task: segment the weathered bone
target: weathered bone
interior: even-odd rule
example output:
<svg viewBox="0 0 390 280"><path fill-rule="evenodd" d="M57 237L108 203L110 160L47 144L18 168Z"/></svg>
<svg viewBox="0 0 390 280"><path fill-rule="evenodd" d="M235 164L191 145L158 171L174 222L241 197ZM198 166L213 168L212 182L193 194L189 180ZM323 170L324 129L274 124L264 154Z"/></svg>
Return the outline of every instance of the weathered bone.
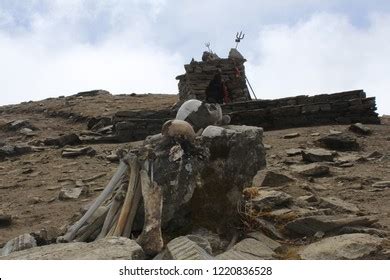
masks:
<svg viewBox="0 0 390 280"><path fill-rule="evenodd" d="M122 236L123 233L126 226L127 220L129 216L129 213L131 209L137 183L139 175L139 167L137 157L133 154L132 154L128 162L129 162L129 166L130 172L128 189L126 195L118 220L116 227L113 234L115 236Z"/></svg>
<svg viewBox="0 0 390 280"><path fill-rule="evenodd" d="M76 237L75 241L76 240L78 242L83 242L85 241L99 229L100 229L104 222L107 214L109 210L107 208L107 212L106 210L103 215L102 215L96 219L89 225L88 226L85 232L80 236Z"/></svg>
<svg viewBox="0 0 390 280"><path fill-rule="evenodd" d="M104 221L104 223L101 231L97 238L98 239L102 238L106 236L109 230L109 228L113 221L122 204L125 195L123 191L119 190L112 201L112 203L108 213Z"/></svg>
<svg viewBox="0 0 390 280"><path fill-rule="evenodd" d="M119 216L121 212L120 209L119 209L115 215L112 222L109 227L109 231L107 233L106 237L114 236L113 235L113 234L115 230L118 220Z"/></svg>
<svg viewBox="0 0 390 280"><path fill-rule="evenodd" d="M161 224L162 204L163 202L161 189L156 182L151 182L149 176L145 170L141 170L140 172L143 200L144 198L145 220L143 230L140 236L138 237L137 242L143 249L146 253L150 255L154 255L158 253L162 250L163 246L163 242L161 228Z"/></svg>
<svg viewBox="0 0 390 280"><path fill-rule="evenodd" d="M103 216L105 217L110 206L110 203L108 203L108 206L100 206L79 230L77 231L75 239L76 239L84 234L90 227L92 223L96 222L96 220Z"/></svg>
<svg viewBox="0 0 390 280"><path fill-rule="evenodd" d="M130 237L132 229L133 224L135 217L142 195L141 187L141 183L139 179L138 178L136 187L134 191L134 196L131 204L131 208L129 213L126 225L122 236L126 237Z"/></svg>
<svg viewBox="0 0 390 280"><path fill-rule="evenodd" d="M124 161L128 158L124 158L120 163L116 172L106 187L91 206L81 219L68 229L68 232L63 236L59 238L58 242L69 242L73 240L76 235L78 231L84 224L92 215L96 210L106 199L113 191L118 184L119 184L123 174L127 171L127 165Z"/></svg>

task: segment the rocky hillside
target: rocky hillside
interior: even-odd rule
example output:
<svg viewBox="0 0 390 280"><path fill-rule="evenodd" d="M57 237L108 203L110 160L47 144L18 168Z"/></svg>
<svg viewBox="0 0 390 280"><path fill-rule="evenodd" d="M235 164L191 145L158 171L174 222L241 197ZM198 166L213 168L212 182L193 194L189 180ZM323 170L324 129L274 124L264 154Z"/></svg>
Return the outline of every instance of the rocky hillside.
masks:
<svg viewBox="0 0 390 280"><path fill-rule="evenodd" d="M289 259L293 258L312 259L390 259L390 244L388 238L390 227L390 117L381 117L382 125L338 125L297 128L264 132L262 141L265 152L266 167L259 170L250 185L245 185L236 201L238 220L219 229L206 226L189 228L185 232L165 234L166 250L158 257L174 259L183 258L256 259ZM146 110L160 110L170 108L177 100L176 95L112 95L103 91L95 91L69 96L0 107L0 248L13 238L26 234L19 239L29 247L54 243L57 237L65 233L68 225L73 224L103 190L118 166L118 150L137 150L143 141L119 144L91 141L91 137L104 135L105 126L90 131L91 120L114 116L117 111ZM104 254L101 258L145 258L144 253L137 243L119 238L111 242L106 242L72 245L75 251L85 247L85 252L91 252L100 246L128 246L131 256L125 252L114 256ZM40 250L54 250L58 255L61 250L54 244L10 254L7 258L37 258L49 254L50 258L89 258L81 255L54 256ZM182 256L173 249L188 246L197 252L190 256Z"/></svg>

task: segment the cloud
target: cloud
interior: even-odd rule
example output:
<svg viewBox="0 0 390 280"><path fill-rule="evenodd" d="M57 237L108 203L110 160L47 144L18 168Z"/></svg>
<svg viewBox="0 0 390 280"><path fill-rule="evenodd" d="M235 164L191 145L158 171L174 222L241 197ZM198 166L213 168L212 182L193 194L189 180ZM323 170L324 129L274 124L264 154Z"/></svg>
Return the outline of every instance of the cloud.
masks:
<svg viewBox="0 0 390 280"><path fill-rule="evenodd" d="M371 96L378 96L379 113L390 113L388 93L389 83L386 74L390 72L390 51L388 47L390 35L390 5L381 5L383 14L375 14L380 4L369 6L366 1L357 0L351 14L341 1L300 0L276 1L249 1L244 4L236 1L205 1L201 2L178 0L115 0L109 1L45 0L17 1L5 0L0 3L0 85L0 105L75 93L79 91L100 88L106 89L114 93L146 92L177 93L177 82L173 77L184 72L183 65L193 57L200 60L205 41L210 41L213 49L222 57L227 55L230 47L234 46L234 34L242 29L247 35L239 48L248 59L247 74L259 98L276 98L298 94L312 94L362 88Z"/></svg>
<svg viewBox="0 0 390 280"><path fill-rule="evenodd" d="M371 15L368 27L362 28L355 27L346 16L331 14L315 14L306 21L302 21L292 25L272 25L261 28L253 50L249 55L247 66L248 75L256 91L259 98L272 98L290 96L300 94L307 94L328 93L353 89L364 89L369 96L376 96L379 113L390 113L390 98L388 94L390 87L388 76L390 72L390 48L385 47L390 43L390 14L384 15Z"/></svg>
<svg viewBox="0 0 390 280"><path fill-rule="evenodd" d="M79 91L97 88L107 89L114 93L135 92L139 93L148 92L177 93L177 84L173 77L182 72L184 58L177 52L162 48L150 41L148 27L149 17L155 16L159 9L147 7L148 12L136 14L140 7L135 5L133 11L135 15L130 17L116 5L112 10L104 4L94 5L93 1L88 2L70 1L64 6L62 1L54 1L41 13L29 14L30 19L29 23L23 27L16 27L19 32L13 33L6 29L0 30L0 59L2 66L0 72L0 82L2 86L0 104L15 103L28 100L38 100L46 97L72 94ZM17 14L10 12L0 17L5 24L18 22ZM92 6L88 10L85 3ZM98 23L100 28L93 29Z"/></svg>

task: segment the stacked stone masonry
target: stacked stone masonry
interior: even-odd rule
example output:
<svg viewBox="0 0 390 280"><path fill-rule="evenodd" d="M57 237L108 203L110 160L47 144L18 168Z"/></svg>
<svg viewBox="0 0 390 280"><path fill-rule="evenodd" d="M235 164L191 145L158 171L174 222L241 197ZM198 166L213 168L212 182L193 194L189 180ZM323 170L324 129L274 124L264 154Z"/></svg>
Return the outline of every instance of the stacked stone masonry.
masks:
<svg viewBox="0 0 390 280"><path fill-rule="evenodd" d="M312 96L308 96L304 95L293 97L271 100L258 100L230 103L222 106L224 114L230 114L232 124L257 126L262 127L267 130L307 126L312 126L330 124L348 124L358 122L369 124L379 124L380 120L376 112L376 105L374 96L367 98L363 90L350 91L331 94L324 94ZM144 139L146 136L159 133L161 129L162 124L167 120L175 118L176 111L167 109L158 111L129 111L119 112L114 116L115 132L118 142L133 141Z"/></svg>
<svg viewBox="0 0 390 280"><path fill-rule="evenodd" d="M186 73L175 78L179 81L178 85L179 91L179 99L180 103L190 99L205 100L205 91L210 82L218 71L220 69L222 73L222 77L227 89L230 98L232 102L237 102L250 100L250 95L246 83L244 62L247 60L227 58L225 59L218 59L205 62L192 61L191 63L184 66Z"/></svg>

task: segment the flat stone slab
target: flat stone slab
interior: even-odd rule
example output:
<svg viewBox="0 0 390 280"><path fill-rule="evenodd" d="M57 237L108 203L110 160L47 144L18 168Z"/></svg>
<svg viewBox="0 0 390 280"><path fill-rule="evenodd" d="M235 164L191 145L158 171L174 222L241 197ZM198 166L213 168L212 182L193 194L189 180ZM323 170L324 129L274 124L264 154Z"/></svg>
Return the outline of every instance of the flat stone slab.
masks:
<svg viewBox="0 0 390 280"><path fill-rule="evenodd" d="M351 203L345 201L336 197L324 197L319 200L321 201L320 203L323 208L328 207L342 212L346 212L350 213L359 212L360 210L357 206Z"/></svg>
<svg viewBox="0 0 390 280"><path fill-rule="evenodd" d="M294 156L301 155L301 154L303 150L304 149L292 148L290 149L286 149L285 151L288 157L289 156Z"/></svg>
<svg viewBox="0 0 390 280"><path fill-rule="evenodd" d="M302 157L304 161L311 162L331 162L334 160L336 153L334 152L323 149L308 149L302 151Z"/></svg>
<svg viewBox="0 0 390 280"><path fill-rule="evenodd" d="M58 196L60 200L65 200L78 199L82 192L82 188L78 187L72 187L64 186L60 191Z"/></svg>
<svg viewBox="0 0 390 280"><path fill-rule="evenodd" d="M382 243L383 239L378 237L367 234L356 233L354 234L347 234L326 238L318 242L309 245L298 253L302 259L309 260L348 260L365 259L379 251Z"/></svg>
<svg viewBox="0 0 390 280"><path fill-rule="evenodd" d="M381 182L377 182L372 185L372 187L377 188L390 188L390 181L379 181Z"/></svg>
<svg viewBox="0 0 390 280"><path fill-rule="evenodd" d="M291 167L292 171L297 173L302 176L309 177L318 177L325 176L330 174L330 170L328 166L316 163L310 163L312 164L302 165L292 165Z"/></svg>
<svg viewBox="0 0 390 280"><path fill-rule="evenodd" d="M288 194L280 191L275 191L261 190L256 197L254 197L251 201L254 207L259 210L267 210L272 209L279 206L288 204L292 201L292 197Z"/></svg>
<svg viewBox="0 0 390 280"><path fill-rule="evenodd" d="M343 215L330 215L328 216L312 216L302 217L292 221L286 224L285 227L288 230L297 234L307 236L311 236L318 232L324 232L324 233L338 230L346 226L369 226L378 221L377 219L370 217L347 216Z"/></svg>
<svg viewBox="0 0 390 280"><path fill-rule="evenodd" d="M298 133L289 133L291 134L287 134L282 137L285 139L290 139L295 138L300 136L300 134Z"/></svg>
<svg viewBox="0 0 390 280"><path fill-rule="evenodd" d="M252 232L248 234L248 238L249 237L256 239L256 240L261 242L272 250L274 251L280 247L281 247L281 244L278 242L270 238L261 232Z"/></svg>
<svg viewBox="0 0 390 280"><path fill-rule="evenodd" d="M322 147L327 148L332 150L343 151L356 151L360 149L360 146L356 139L353 137L344 133L341 133L337 134L332 134L325 136L321 138L316 141L316 144Z"/></svg>
<svg viewBox="0 0 390 280"><path fill-rule="evenodd" d="M231 249L226 252L222 254L217 256L216 259L234 260L237 259L247 259L244 257L253 257L248 259L256 259L268 260L275 259L274 255L274 251L267 246L267 245L262 242L252 238L247 238L234 245Z"/></svg>
<svg viewBox="0 0 390 280"><path fill-rule="evenodd" d="M362 135L370 135L372 133L371 129L365 126L361 123L354 123L356 124L352 124L349 128L349 130L355 133Z"/></svg>
<svg viewBox="0 0 390 280"><path fill-rule="evenodd" d="M166 260L209 260L213 258L208 252L192 240L185 236L181 236L174 239L169 242L166 247L165 251L161 254L161 259Z"/></svg>
<svg viewBox="0 0 390 280"><path fill-rule="evenodd" d="M63 243L37 247L31 249L13 253L6 257L0 258L1 259L12 259L19 260L23 259L28 260L137 260L144 259L145 257L143 250L134 240L122 237L111 237L88 243L79 242L67 243Z"/></svg>
<svg viewBox="0 0 390 280"><path fill-rule="evenodd" d="M265 172L261 185L261 186L265 186L274 187L282 186L295 181L295 180L286 175L279 173L275 171L267 170L269 171L262 171Z"/></svg>

